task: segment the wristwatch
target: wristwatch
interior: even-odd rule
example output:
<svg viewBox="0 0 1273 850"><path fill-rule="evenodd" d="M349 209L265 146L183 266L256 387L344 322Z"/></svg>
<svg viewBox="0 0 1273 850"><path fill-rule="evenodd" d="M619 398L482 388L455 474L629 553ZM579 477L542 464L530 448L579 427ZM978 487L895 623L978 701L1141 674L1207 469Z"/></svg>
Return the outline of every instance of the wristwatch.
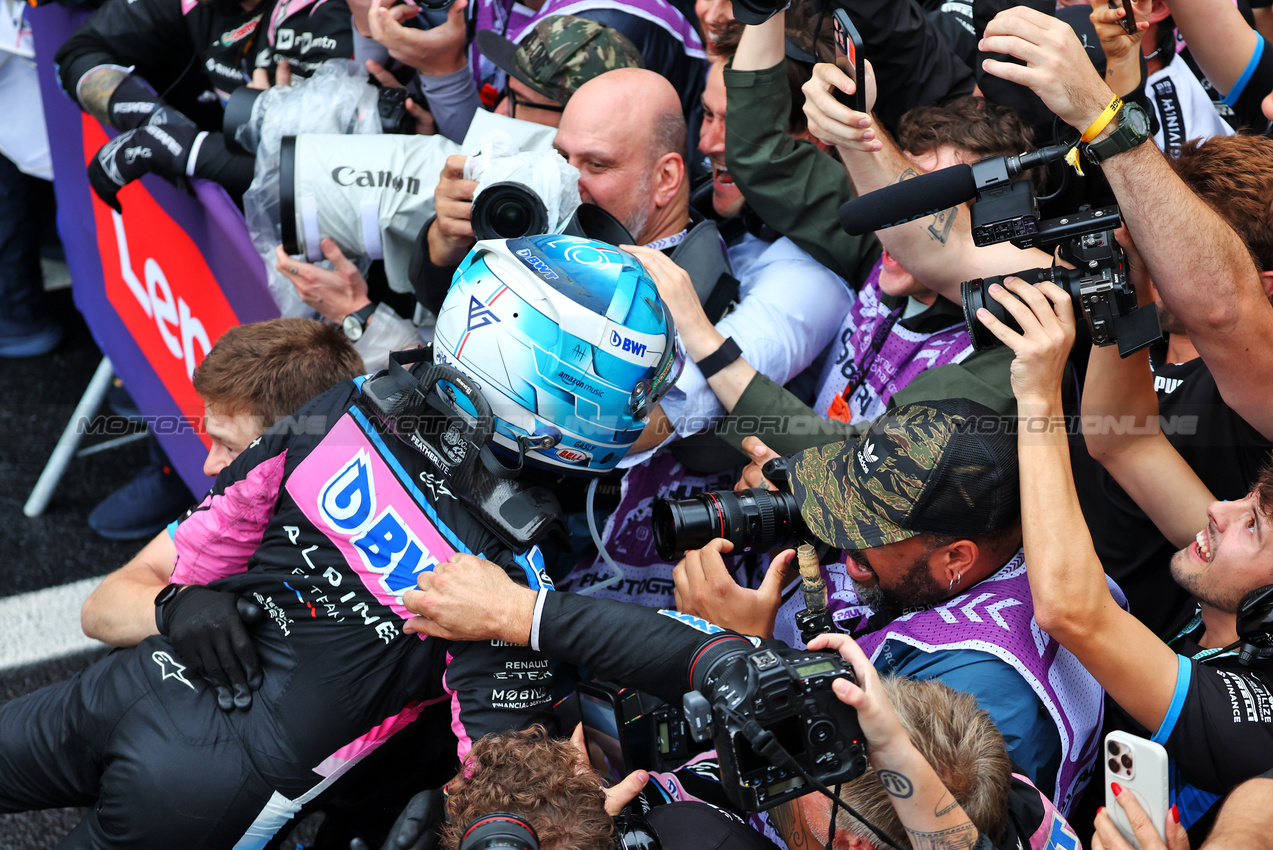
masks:
<svg viewBox="0 0 1273 850"><path fill-rule="evenodd" d="M357 342L365 332L367 321L377 307L376 302L372 302L357 311L344 317L341 324L342 331L351 342Z"/></svg>
<svg viewBox="0 0 1273 850"><path fill-rule="evenodd" d="M1151 127L1148 116L1142 107L1132 102L1125 102L1117 116L1118 126L1108 137L1085 145L1084 152L1089 161L1098 164L1108 158L1145 142L1151 135Z"/></svg>
<svg viewBox="0 0 1273 850"><path fill-rule="evenodd" d="M158 593L154 600L155 608L155 620L158 631L162 634L164 633L164 624L163 620L164 606L169 602L176 597L179 592L185 587L185 585L174 583L169 583Z"/></svg>

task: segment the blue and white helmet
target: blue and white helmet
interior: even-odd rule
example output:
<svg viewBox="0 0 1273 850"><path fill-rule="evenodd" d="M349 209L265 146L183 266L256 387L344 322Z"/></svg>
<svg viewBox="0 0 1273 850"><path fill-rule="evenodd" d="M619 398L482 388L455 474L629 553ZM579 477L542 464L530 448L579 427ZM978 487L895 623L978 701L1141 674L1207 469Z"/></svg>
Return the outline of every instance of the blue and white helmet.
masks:
<svg viewBox="0 0 1273 850"><path fill-rule="evenodd" d="M661 301L655 283L634 256L600 241L562 235L541 235L522 238L480 241L460 264L438 316L434 341L434 360L456 366L477 382L495 414L494 445L543 467L578 475L600 475L614 468L642 432L650 410L675 382L683 363L671 316Z"/></svg>

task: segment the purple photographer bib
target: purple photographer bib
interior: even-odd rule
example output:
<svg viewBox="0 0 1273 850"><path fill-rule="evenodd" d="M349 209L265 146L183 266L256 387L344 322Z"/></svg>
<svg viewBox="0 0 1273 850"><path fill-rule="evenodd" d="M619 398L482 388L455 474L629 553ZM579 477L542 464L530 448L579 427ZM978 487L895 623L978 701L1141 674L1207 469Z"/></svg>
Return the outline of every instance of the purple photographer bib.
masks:
<svg viewBox="0 0 1273 850"><path fill-rule="evenodd" d="M611 557L623 572L623 579L589 593L596 596L641 604L650 608L675 608L673 569L675 565L660 558L655 548L651 520L654 501L660 498L685 499L708 490L731 489L738 476L738 469L711 475L691 473L675 459L670 451L660 451L645 463L629 468L622 479L620 504L606 522L602 532L602 538ZM578 593L613 578L613 573L600 555L590 554L579 561L564 582L559 583L560 589ZM743 587L756 586L759 576L753 580L735 571L735 578ZM767 561L765 557L757 563L757 571ZM725 555L725 563L731 565L731 556Z"/></svg>
<svg viewBox="0 0 1273 850"><path fill-rule="evenodd" d="M882 302L879 281L883 260L875 265L860 289L856 301L846 315L821 374L814 408L820 415L854 424L873 420L886 411L891 397L910 383L921 372L949 364L961 362L974 352L971 339L962 320L936 333L920 333L908 330L900 324L905 305L892 310Z"/></svg>
<svg viewBox="0 0 1273 850"><path fill-rule="evenodd" d="M1079 660L1039 628L1033 617L1033 605L1022 552L991 576L939 606L906 614L856 640L874 664L887 641L896 641L926 652L966 649L988 653L1006 663L1025 679L1057 726L1062 752L1053 801L1062 813L1068 812L1090 777L1090 769L1099 751L1104 691ZM851 580L842 567L830 571L822 568L828 584L828 607L841 631L850 632L863 627L873 610L861 604ZM779 611L774 636L796 647L802 646L794 621L794 614L805 607L799 593ZM1106 579L1118 604L1126 606L1122 593L1112 581Z"/></svg>

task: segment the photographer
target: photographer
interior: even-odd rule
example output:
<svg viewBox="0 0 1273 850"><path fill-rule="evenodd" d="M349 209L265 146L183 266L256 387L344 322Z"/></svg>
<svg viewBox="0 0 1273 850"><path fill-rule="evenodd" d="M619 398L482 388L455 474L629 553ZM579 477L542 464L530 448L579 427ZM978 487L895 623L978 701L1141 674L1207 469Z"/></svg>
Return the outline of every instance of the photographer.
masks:
<svg viewBox="0 0 1273 850"><path fill-rule="evenodd" d="M103 147L89 164L90 183L102 200L119 210L117 192L146 173L156 173L175 183L192 176L217 181L237 199L252 181L253 159L230 152L221 133L222 104L235 89L251 82L254 68L286 60L293 72L303 75L326 59L346 59L353 54L349 12L344 0L276 4L269 0L183 2L179 0L109 0L58 49L55 60L62 89L89 114L122 133Z"/></svg>
<svg viewBox="0 0 1273 850"><path fill-rule="evenodd" d="M1017 474L1013 439L994 412L963 399L906 404L883 415L858 440L808 449L788 461L792 494L812 537L845 551L843 562L824 566L831 619L839 630L852 633L883 673L938 680L974 696L996 722L1018 767L1066 813L1085 782L1082 774L1098 747L1102 699L1099 686L1064 649L1037 651L1013 638L1033 631L1033 600L1026 580L1017 509ZM720 559L734 544L718 538L687 554L675 571L677 608L744 633L773 634L793 647L801 644L794 617L802 605L797 583L782 594L780 581L767 582L757 592L735 585Z"/></svg>
<svg viewBox="0 0 1273 850"><path fill-rule="evenodd" d="M1200 828L1207 810L1234 785L1265 770L1273 754L1273 677L1265 660L1248 667L1232 650L1244 640L1258 640L1267 619L1267 603L1247 595L1254 591L1267 592L1273 569L1267 532L1273 495L1273 480L1266 471L1245 499L1209 503L1210 495L1161 435L1140 448L1135 471L1140 485L1128 481L1129 468L1118 474L1134 493L1153 487L1156 503L1144 505L1170 539L1184 541L1187 527L1206 526L1171 560L1172 577L1198 599L1197 612L1168 645L1114 602L1084 524L1070 471L1059 379L1074 339L1076 318L1068 293L1048 281L1033 287L1013 277L991 293L1024 331L1017 333L982 309L977 318L1014 352L1013 385L1018 397L1023 531L1038 625L1075 655L1140 729L1167 749L1180 779L1195 789L1178 795L1180 824ZM1256 634L1238 634L1238 616L1254 623Z"/></svg>
<svg viewBox="0 0 1273 850"><path fill-rule="evenodd" d="M845 784L840 797L866 815L892 839L925 848L939 830L960 846L973 847L981 830L984 846L1044 848L1045 842L1070 832L1067 824L1028 781L1012 775L998 731L967 695L958 694L939 683L880 678L859 647L845 635L826 635L810 643L811 649L837 650L855 671L856 685L840 678L833 686L836 697L855 708L865 738L870 766L866 774ZM566 594L525 592L489 565L467 558L446 563L419 579L420 590L408 592L403 601L417 616L406 628L453 639L476 640L492 639L538 646L545 654L590 668L599 675L651 693L679 705L692 662L707 646L724 640L749 645L706 622L672 612ZM811 793L764 815L766 834L784 839L789 847L826 844L830 805L824 797ZM844 814L838 816L835 846L881 846L879 835ZM687 769L657 775L646 791L652 802L688 799L678 776ZM641 649L635 649L630 636L642 635Z"/></svg>

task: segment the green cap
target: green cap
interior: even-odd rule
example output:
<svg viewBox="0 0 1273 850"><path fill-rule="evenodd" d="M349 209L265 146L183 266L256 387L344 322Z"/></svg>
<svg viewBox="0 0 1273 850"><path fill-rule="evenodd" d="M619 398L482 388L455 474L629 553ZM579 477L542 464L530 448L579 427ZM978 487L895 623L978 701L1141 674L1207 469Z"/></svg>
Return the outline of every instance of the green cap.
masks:
<svg viewBox="0 0 1273 850"><path fill-rule="evenodd" d="M567 15L554 15L539 21L517 44L490 30L478 31L476 41L479 51L494 64L535 91L563 106L578 88L588 81L608 71L620 68L645 68L641 54L630 40L616 30L591 20Z"/></svg>
<svg viewBox="0 0 1273 850"><path fill-rule="evenodd" d="M1019 498L1015 424L988 408L964 398L908 404L883 414L860 439L808 449L792 458L791 487L809 530L825 543L841 548L868 549L904 540L922 533L966 536L999 530L1015 522L1019 514Z"/></svg>

